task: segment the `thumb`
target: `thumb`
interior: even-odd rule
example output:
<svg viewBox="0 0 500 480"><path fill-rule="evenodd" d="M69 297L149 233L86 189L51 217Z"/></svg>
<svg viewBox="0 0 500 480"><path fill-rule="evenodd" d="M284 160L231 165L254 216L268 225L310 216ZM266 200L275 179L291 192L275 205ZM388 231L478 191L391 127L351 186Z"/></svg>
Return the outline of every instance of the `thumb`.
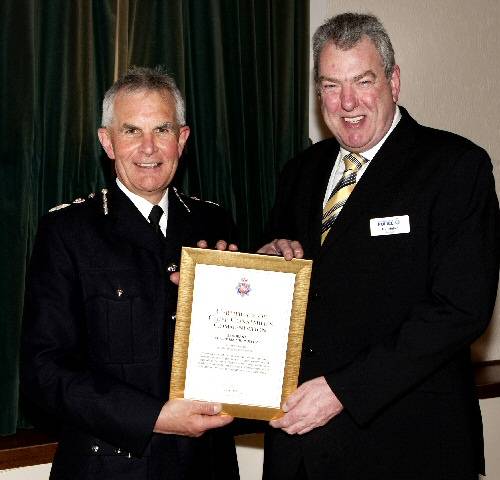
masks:
<svg viewBox="0 0 500 480"><path fill-rule="evenodd" d="M223 406L219 403L205 402L194 401L193 404L193 411L198 414L205 415L215 415L221 412Z"/></svg>
<svg viewBox="0 0 500 480"><path fill-rule="evenodd" d="M292 393L282 405L282 409L285 413L289 411L295 407L297 405L304 395L303 389L299 387L296 391Z"/></svg>

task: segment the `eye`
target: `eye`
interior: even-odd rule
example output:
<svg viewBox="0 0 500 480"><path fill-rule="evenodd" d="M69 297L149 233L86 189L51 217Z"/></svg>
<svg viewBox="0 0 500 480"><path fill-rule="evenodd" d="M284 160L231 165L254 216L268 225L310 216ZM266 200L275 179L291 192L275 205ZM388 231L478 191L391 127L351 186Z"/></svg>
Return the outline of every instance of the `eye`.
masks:
<svg viewBox="0 0 500 480"><path fill-rule="evenodd" d="M335 92L338 88L338 84L337 84L333 82L322 82L321 87L321 91L326 94Z"/></svg>
<svg viewBox="0 0 500 480"><path fill-rule="evenodd" d="M160 134L165 134L172 133L172 130L170 126L161 126L156 129L156 132Z"/></svg>
<svg viewBox="0 0 500 480"><path fill-rule="evenodd" d="M134 127L126 127L123 129L123 133L128 136L135 136L139 134L140 132L140 130L138 128Z"/></svg>
<svg viewBox="0 0 500 480"><path fill-rule="evenodd" d="M176 124L172 123L166 123L156 128L155 131L157 134L163 136L168 135L172 135L176 136L178 132L178 127Z"/></svg>
<svg viewBox="0 0 500 480"><path fill-rule="evenodd" d="M366 79L362 79L357 83L361 86L364 87L368 87L374 84L373 80L364 78Z"/></svg>

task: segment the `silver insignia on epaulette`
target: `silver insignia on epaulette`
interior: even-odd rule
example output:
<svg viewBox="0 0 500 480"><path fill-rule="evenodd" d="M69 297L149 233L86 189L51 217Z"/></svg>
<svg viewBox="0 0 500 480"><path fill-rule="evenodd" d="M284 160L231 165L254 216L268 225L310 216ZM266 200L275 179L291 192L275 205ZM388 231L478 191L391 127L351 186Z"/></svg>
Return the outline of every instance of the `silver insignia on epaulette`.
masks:
<svg viewBox="0 0 500 480"><path fill-rule="evenodd" d="M212 205L221 206L217 203L212 201L206 200L201 199L195 196L189 196L185 195L189 198L196 201L207 203L214 204Z"/></svg>
<svg viewBox="0 0 500 480"><path fill-rule="evenodd" d="M93 199L95 196L95 192L91 192L93 193L88 194L88 198L91 199Z"/></svg>
<svg viewBox="0 0 500 480"><path fill-rule="evenodd" d="M182 199L180 195L175 187L172 187L174 192L178 199L185 208L189 214L190 212L191 214L191 210L189 208Z"/></svg>
<svg viewBox="0 0 500 480"><path fill-rule="evenodd" d="M72 203L78 204L81 203L85 202L85 199L80 197L75 199L74 199Z"/></svg>
<svg viewBox="0 0 500 480"><path fill-rule="evenodd" d="M49 208L49 212L53 212L67 207L71 205L69 204L65 203L56 206L50 209Z"/></svg>

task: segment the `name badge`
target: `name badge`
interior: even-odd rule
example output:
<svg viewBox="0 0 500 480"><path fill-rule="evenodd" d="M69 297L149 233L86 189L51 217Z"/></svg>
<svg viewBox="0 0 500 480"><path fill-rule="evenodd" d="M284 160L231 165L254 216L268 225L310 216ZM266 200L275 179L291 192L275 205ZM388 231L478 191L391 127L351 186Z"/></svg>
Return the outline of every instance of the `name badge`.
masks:
<svg viewBox="0 0 500 480"><path fill-rule="evenodd" d="M409 217L407 214L402 216L397 216L380 218L376 218L370 219L370 228L371 236L375 236L388 235L410 233L410 228Z"/></svg>

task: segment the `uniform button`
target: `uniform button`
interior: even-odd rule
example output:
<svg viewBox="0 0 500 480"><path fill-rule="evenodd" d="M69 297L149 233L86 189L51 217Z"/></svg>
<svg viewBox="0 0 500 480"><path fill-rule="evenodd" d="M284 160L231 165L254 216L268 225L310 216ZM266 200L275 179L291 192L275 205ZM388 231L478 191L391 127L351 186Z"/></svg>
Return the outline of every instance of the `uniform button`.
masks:
<svg viewBox="0 0 500 480"><path fill-rule="evenodd" d="M115 448L114 451L114 453L118 455L122 454L122 450L119 448Z"/></svg>
<svg viewBox="0 0 500 480"><path fill-rule="evenodd" d="M169 273L173 273L177 271L178 269L178 265L172 262L173 263L169 263L166 268Z"/></svg>
<svg viewBox="0 0 500 480"><path fill-rule="evenodd" d="M171 320L175 322L176 320L176 314L172 314L171 316Z"/></svg>
<svg viewBox="0 0 500 480"><path fill-rule="evenodd" d="M91 451L95 453L97 453L99 450L99 446L94 444L94 445L91 446Z"/></svg>

